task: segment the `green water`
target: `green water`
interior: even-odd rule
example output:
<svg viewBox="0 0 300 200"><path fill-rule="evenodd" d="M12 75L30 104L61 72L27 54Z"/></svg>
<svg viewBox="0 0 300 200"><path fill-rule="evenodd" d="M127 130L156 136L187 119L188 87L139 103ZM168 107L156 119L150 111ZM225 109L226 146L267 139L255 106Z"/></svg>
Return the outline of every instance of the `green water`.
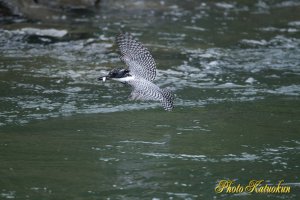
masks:
<svg viewBox="0 0 300 200"><path fill-rule="evenodd" d="M87 11L71 11L62 14L55 12L52 17L46 17L39 20L14 17L1 17L0 33L0 199L200 199L298 199L300 195L300 105L299 101L300 91L300 4L296 1L204 1L200 3L196 1L127 1L122 3L115 1L102 1L101 6ZM158 73L155 83L162 87L168 87L176 94L175 109L171 112L165 112L158 103L129 101L130 88L113 82L100 83L95 80L115 66L122 66L114 42L114 37L120 30L129 31L150 49L157 63ZM225 179L245 186L252 180L262 180L269 185L276 185L281 179L292 191L286 194L272 194L240 193L236 194L216 193L215 188L220 181ZM68 32L62 37L51 35L41 35L30 32L25 28L47 29L54 28L56 34L63 30Z"/></svg>

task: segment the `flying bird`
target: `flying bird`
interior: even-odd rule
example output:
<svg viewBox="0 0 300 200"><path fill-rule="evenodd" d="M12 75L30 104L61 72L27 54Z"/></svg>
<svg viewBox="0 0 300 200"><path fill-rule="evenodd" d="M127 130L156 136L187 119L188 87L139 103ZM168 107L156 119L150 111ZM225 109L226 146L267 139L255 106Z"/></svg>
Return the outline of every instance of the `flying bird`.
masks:
<svg viewBox="0 0 300 200"><path fill-rule="evenodd" d="M132 100L144 100L159 101L162 105L165 110L170 111L174 108L173 103L174 97L172 93L167 89L162 89L153 83L156 76L156 64L153 58L148 49L143 46L138 40L134 39L130 33L122 33L116 36L116 43L120 51L120 59L126 64L128 68L115 68L110 71L108 75L99 77L98 80L105 82L107 80L111 79L123 83L132 87L132 91L129 98Z"/></svg>

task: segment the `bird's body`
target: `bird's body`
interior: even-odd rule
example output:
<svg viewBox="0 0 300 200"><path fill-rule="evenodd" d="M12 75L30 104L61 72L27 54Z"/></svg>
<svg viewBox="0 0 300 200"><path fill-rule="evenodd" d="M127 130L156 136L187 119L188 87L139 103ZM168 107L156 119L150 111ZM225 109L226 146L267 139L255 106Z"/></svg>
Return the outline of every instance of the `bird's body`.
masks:
<svg viewBox="0 0 300 200"><path fill-rule="evenodd" d="M130 100L148 100L159 101L163 104L164 109L170 111L173 107L173 95L169 90L160 88L152 82L155 78L156 74L156 65L154 60L152 56L148 50L139 42L132 37L129 33L122 33L117 36L116 41L121 53L120 59L125 62L129 69L117 68L111 70L107 76L103 76L98 79L104 81L110 79L114 80L130 85L133 89L130 96Z"/></svg>

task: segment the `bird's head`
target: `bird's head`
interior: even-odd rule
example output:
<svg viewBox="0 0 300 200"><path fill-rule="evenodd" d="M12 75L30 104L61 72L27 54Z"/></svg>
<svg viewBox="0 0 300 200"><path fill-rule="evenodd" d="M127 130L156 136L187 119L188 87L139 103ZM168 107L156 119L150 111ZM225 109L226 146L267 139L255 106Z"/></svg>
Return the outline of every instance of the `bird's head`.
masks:
<svg viewBox="0 0 300 200"><path fill-rule="evenodd" d="M111 70L107 76L103 76L98 78L98 80L103 81L103 82L109 79L113 79L115 80L123 78L130 76L129 71L128 69L118 68L114 68L116 69Z"/></svg>

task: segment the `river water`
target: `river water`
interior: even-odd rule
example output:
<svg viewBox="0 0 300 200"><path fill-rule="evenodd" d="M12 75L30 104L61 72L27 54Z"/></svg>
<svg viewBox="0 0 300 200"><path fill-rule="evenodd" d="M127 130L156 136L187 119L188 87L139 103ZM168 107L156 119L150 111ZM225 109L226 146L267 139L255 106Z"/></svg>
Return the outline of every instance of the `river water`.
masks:
<svg viewBox="0 0 300 200"><path fill-rule="evenodd" d="M13 17L3 17L0 23L0 199L221 199L298 199L300 194L300 43L300 2L295 0L263 1L140 1L131 0L126 2L102 1L99 7L89 10L78 10L44 16L41 20ZM165 112L158 102L137 102L128 100L130 88L115 82L97 82L97 78L116 66L123 66L114 43L115 35L121 31L129 31L150 50L157 63L158 73L155 83L176 93L175 108L172 112ZM264 180L264 184L276 185L281 180L292 189L287 194L225 193L215 193L215 187L223 179L234 180L236 184L246 185L252 180Z"/></svg>

